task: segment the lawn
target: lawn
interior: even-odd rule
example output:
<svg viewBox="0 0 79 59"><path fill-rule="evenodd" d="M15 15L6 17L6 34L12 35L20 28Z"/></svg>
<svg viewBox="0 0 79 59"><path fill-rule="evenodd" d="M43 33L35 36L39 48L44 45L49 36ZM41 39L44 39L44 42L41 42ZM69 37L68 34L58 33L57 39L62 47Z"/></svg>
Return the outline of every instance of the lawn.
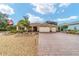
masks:
<svg viewBox="0 0 79 59"><path fill-rule="evenodd" d="M0 55L4 55L5 57L5 55L14 56L26 56L30 55L31 56L32 55L34 55L32 56L37 55L37 41L38 35L36 34L14 34L12 35L0 35Z"/></svg>

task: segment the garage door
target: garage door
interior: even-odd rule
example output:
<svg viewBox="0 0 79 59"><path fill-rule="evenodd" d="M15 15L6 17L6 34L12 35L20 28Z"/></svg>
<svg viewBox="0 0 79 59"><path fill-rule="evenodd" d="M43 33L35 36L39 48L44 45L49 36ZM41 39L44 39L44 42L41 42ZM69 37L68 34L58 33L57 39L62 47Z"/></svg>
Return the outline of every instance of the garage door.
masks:
<svg viewBox="0 0 79 59"><path fill-rule="evenodd" d="M51 29L52 32L56 32L56 27L54 27L52 28Z"/></svg>
<svg viewBox="0 0 79 59"><path fill-rule="evenodd" d="M39 32L50 32L50 28L48 27L39 27Z"/></svg>

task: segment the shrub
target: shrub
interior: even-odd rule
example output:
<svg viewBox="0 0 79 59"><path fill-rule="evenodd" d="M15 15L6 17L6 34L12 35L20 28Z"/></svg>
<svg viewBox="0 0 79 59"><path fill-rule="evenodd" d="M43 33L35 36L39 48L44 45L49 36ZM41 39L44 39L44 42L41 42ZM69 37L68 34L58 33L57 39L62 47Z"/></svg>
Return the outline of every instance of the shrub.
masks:
<svg viewBox="0 0 79 59"><path fill-rule="evenodd" d="M72 34L76 34L77 31L75 30L68 30L67 33Z"/></svg>
<svg viewBox="0 0 79 59"><path fill-rule="evenodd" d="M17 31L16 30L12 30L9 32L13 33L17 33Z"/></svg>
<svg viewBox="0 0 79 59"><path fill-rule="evenodd" d="M5 29L0 29L0 31L8 31Z"/></svg>
<svg viewBox="0 0 79 59"><path fill-rule="evenodd" d="M7 30L9 31L13 30L16 30L16 27L12 25L8 25L10 26L7 26Z"/></svg>
<svg viewBox="0 0 79 59"><path fill-rule="evenodd" d="M19 30L16 32L21 33L25 32L25 30Z"/></svg>

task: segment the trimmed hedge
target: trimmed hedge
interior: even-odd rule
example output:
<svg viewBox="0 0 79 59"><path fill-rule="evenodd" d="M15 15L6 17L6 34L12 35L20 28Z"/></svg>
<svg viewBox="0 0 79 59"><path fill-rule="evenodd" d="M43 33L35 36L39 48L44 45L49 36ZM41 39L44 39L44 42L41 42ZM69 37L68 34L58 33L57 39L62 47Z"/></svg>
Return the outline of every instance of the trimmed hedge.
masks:
<svg viewBox="0 0 79 59"><path fill-rule="evenodd" d="M7 29L0 29L0 31L7 31Z"/></svg>
<svg viewBox="0 0 79 59"><path fill-rule="evenodd" d="M13 33L17 33L17 31L16 30L12 30L9 32Z"/></svg>
<svg viewBox="0 0 79 59"><path fill-rule="evenodd" d="M77 30L68 30L67 33L72 34L77 34Z"/></svg>

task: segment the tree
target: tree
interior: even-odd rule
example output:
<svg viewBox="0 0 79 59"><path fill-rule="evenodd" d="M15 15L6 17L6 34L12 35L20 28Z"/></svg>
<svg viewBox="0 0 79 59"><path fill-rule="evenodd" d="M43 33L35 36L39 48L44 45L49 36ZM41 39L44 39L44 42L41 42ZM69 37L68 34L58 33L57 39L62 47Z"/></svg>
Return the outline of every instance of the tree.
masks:
<svg viewBox="0 0 79 59"><path fill-rule="evenodd" d="M0 13L0 29L3 30L1 29L6 29L6 27L8 23L7 24L8 18L7 20L8 16L8 15Z"/></svg>
<svg viewBox="0 0 79 59"><path fill-rule="evenodd" d="M20 20L17 24L18 27L16 28L18 29L19 26L20 28L24 28L24 30L27 30L30 22L29 22L28 18L24 17L24 18Z"/></svg>
<svg viewBox="0 0 79 59"><path fill-rule="evenodd" d="M23 19L19 21L17 25L20 26L28 26L29 25L29 21L25 19Z"/></svg>
<svg viewBox="0 0 79 59"><path fill-rule="evenodd" d="M61 26L61 31L64 31L68 29L68 24L63 24L65 25Z"/></svg>

